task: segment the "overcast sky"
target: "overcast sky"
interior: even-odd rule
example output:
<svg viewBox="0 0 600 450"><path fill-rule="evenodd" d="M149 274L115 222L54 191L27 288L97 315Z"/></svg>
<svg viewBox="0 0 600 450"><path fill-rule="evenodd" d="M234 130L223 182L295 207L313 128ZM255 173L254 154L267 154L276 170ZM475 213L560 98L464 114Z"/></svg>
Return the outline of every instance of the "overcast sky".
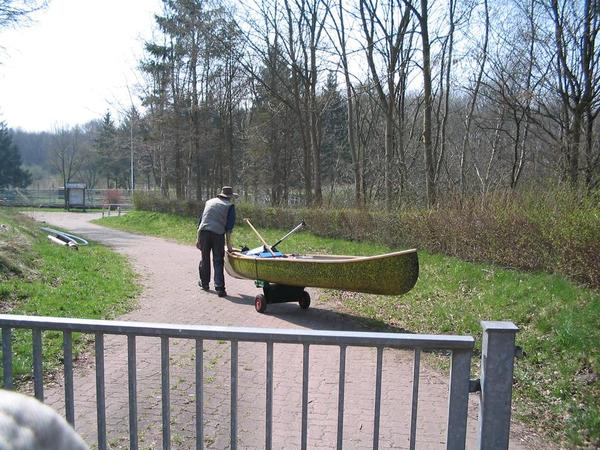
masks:
<svg viewBox="0 0 600 450"><path fill-rule="evenodd" d="M71 126L99 118L109 110L116 115L130 104L127 86L133 87L137 81L137 64L143 53L143 40L151 38L154 25L154 14L160 12L160 0L51 0L47 9L33 16L33 22L28 25L0 32L0 94L0 121L4 121L9 128L19 128L29 131L49 131L59 126ZM132 90L134 103L140 104Z"/></svg>

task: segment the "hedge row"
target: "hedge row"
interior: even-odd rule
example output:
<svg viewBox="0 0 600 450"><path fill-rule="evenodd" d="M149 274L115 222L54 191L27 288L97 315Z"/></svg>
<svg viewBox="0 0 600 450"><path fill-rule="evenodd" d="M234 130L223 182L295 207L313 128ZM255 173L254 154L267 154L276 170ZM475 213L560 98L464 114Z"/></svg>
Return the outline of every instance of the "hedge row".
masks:
<svg viewBox="0 0 600 450"><path fill-rule="evenodd" d="M138 191L134 193L133 198L134 208L138 210L160 212L173 214L186 217L197 217L203 208L204 202L196 200L178 200L167 198L155 192L144 192Z"/></svg>
<svg viewBox="0 0 600 450"><path fill-rule="evenodd" d="M479 198L466 201L451 201L434 209L406 209L392 213L351 209L299 208L278 208L242 203L237 203L238 219L251 216L254 226L290 229L304 219L312 233L323 236L380 243L399 249L414 247L436 253L441 253L469 261L490 262L503 266L533 271L537 270L560 274L593 288L600 288L600 209L596 200L570 191L540 193L494 193L483 200ZM166 200L151 194L135 195L136 209L166 212L187 216L198 217L203 207L203 202Z"/></svg>

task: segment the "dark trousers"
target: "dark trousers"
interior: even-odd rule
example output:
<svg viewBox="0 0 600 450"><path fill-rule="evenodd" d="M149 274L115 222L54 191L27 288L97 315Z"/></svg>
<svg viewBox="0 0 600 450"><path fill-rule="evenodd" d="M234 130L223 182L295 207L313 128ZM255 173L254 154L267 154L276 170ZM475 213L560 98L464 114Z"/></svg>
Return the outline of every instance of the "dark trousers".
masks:
<svg viewBox="0 0 600 450"><path fill-rule="evenodd" d="M224 258L225 234L218 234L208 231L200 231L200 239L201 260L199 264L199 275L202 286L208 286L211 278L210 255L212 253L214 272L214 286L217 291L225 291L224 268Z"/></svg>

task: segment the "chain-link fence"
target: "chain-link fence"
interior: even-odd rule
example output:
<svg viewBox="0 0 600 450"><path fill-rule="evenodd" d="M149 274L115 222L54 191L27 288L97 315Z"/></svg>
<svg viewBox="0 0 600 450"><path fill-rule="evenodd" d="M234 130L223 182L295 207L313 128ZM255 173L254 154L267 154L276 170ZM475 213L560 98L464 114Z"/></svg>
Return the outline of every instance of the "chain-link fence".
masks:
<svg viewBox="0 0 600 450"><path fill-rule="evenodd" d="M65 190L61 188L59 189L4 189L0 190L0 206L19 206L42 207L65 207ZM88 208L101 208L109 204L113 204L132 205L132 194L130 190L110 189L85 189L85 206Z"/></svg>

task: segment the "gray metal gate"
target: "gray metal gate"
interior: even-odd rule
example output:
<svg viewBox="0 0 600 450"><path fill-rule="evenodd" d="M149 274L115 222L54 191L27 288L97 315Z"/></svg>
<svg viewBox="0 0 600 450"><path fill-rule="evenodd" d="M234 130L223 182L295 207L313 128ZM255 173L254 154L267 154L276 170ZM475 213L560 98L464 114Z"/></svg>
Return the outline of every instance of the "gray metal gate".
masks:
<svg viewBox="0 0 600 450"><path fill-rule="evenodd" d="M238 344L243 342L266 343L265 415L264 420L265 448L272 449L274 346L282 344L302 345L301 448L306 450L308 433L309 375L311 346L329 346L337 349L339 359L337 415L337 449L342 448L344 440L344 416L346 376L346 350L351 347L370 347L376 349L376 371L374 383L373 427L372 446L379 449L379 428L381 415L383 348L408 350L414 353L410 426L410 448L415 449L416 437L421 355L423 351L444 351L450 353L450 371L446 449L464 449L465 443L469 392L481 391L478 449L508 449L516 326L509 322L482 322L483 333L480 381L469 379L474 338L468 336L421 335L409 334L269 329L199 326L6 315L0 315L0 326L2 330L2 363L4 389L14 389L12 339L13 329L30 329L32 333L33 376L34 394L39 400L44 401L42 342L44 330L57 330L63 333L65 418L73 425L75 421L72 333L78 332L95 335L95 354L97 429L98 449L108 449L106 422L104 341L105 335L125 335L127 340L127 380L129 396L129 449L138 449L138 403L136 338L144 336L160 338L161 379L162 447L167 450L171 445L170 416L170 366L169 355L170 339L186 339L195 343L195 386L196 448L204 448L204 390L205 386L203 346L205 341L228 341L230 346L230 414L229 447L235 449L238 444Z"/></svg>

